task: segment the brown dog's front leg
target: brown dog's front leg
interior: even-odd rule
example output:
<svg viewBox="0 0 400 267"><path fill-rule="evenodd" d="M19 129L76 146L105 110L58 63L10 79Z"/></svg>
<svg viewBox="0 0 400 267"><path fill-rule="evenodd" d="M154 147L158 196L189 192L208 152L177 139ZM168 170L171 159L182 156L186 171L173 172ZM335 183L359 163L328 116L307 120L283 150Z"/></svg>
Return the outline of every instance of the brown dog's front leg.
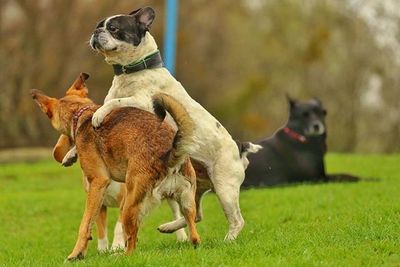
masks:
<svg viewBox="0 0 400 267"><path fill-rule="evenodd" d="M88 241L91 240L91 228L100 210L101 205L103 200L105 191L110 182L108 178L97 178L92 179L88 179L90 184L86 202L85 209L82 220L80 225L78 238L74 248L71 254L67 258L69 261L77 259L83 259L85 255L87 247Z"/></svg>
<svg viewBox="0 0 400 267"><path fill-rule="evenodd" d="M61 134L56 144L53 149L53 155L54 159L60 163L62 163L63 159L69 150L72 144L68 136Z"/></svg>

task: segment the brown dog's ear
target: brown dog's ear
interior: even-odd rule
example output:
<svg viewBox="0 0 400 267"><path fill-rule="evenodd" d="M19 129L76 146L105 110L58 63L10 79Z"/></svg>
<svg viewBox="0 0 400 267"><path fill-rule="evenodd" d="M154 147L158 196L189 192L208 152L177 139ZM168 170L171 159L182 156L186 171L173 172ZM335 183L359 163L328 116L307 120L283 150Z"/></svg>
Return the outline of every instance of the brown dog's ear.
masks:
<svg viewBox="0 0 400 267"><path fill-rule="evenodd" d="M66 95L75 95L85 98L89 97L88 96L88 90L86 86L85 81L89 78L89 74L85 73L80 73L80 74L76 79L71 87L67 90Z"/></svg>
<svg viewBox="0 0 400 267"><path fill-rule="evenodd" d="M32 89L31 92L32 97L39 106L44 113L51 119L53 116L53 109L58 100L47 96L39 90L35 89Z"/></svg>
<svg viewBox="0 0 400 267"><path fill-rule="evenodd" d="M76 79L73 84L73 88L74 87L79 90L80 89L84 88L85 86L86 88L85 81L89 78L89 74L85 73L81 72L83 73L80 73L78 77Z"/></svg>

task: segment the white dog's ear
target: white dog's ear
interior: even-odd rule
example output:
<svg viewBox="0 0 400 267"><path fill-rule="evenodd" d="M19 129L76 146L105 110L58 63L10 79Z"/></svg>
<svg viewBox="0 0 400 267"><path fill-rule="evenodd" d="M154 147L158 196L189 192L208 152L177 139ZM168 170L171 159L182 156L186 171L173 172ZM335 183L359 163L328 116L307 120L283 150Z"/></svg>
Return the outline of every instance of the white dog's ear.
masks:
<svg viewBox="0 0 400 267"><path fill-rule="evenodd" d="M143 8L138 8L140 9L137 9L129 13L129 15L133 15L142 9Z"/></svg>
<svg viewBox="0 0 400 267"><path fill-rule="evenodd" d="M153 8L149 7L145 7L140 9L139 9L132 12L129 14L134 16L138 22L142 24L146 30L150 30L149 29L154 20L155 16L155 12Z"/></svg>

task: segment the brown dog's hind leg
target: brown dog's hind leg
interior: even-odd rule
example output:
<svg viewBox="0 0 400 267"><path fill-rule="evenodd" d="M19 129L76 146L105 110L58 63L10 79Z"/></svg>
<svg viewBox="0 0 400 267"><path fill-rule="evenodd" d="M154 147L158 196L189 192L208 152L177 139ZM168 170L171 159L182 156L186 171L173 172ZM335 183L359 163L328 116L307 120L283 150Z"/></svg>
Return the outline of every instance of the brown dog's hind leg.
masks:
<svg viewBox="0 0 400 267"><path fill-rule="evenodd" d="M98 235L97 239L98 243L97 250L101 252L104 252L108 250L108 245L107 226L107 207L103 205L102 205L98 216L96 221L97 231L97 235Z"/></svg>
<svg viewBox="0 0 400 267"><path fill-rule="evenodd" d="M85 210L81 222L79 230L78 238L76 242L75 246L71 254L67 258L69 261L77 259L83 259L87 249L87 245L89 240L91 240L91 228L100 210L104 195L106 189L109 184L109 179L106 175L102 176L93 177L88 174L89 188L86 201Z"/></svg>
<svg viewBox="0 0 400 267"><path fill-rule="evenodd" d="M180 196L179 202L181 211L184 216L188 226L190 237L191 242L195 247L200 244L200 237L197 231L196 224L196 208L197 208L195 199L196 191L196 174L194 169L189 160L187 160L182 166L181 171L185 178L187 182L188 186L182 192Z"/></svg>
<svg viewBox="0 0 400 267"><path fill-rule="evenodd" d="M126 239L126 250L125 254L130 255L136 247L137 241L137 236L140 223L145 209L143 201L145 198L148 190L152 185L152 181L153 175L148 172L144 171L144 173L140 173L136 175L127 174L126 181L127 195L126 193L122 214L122 218L123 228L125 233Z"/></svg>
<svg viewBox="0 0 400 267"><path fill-rule="evenodd" d="M196 220L196 209L195 200L193 194L195 193L193 193L188 190L182 193L179 204L180 204L181 209L182 213L184 216L188 227L190 238L191 241L194 246L196 246L200 244L200 237L197 231L195 220Z"/></svg>

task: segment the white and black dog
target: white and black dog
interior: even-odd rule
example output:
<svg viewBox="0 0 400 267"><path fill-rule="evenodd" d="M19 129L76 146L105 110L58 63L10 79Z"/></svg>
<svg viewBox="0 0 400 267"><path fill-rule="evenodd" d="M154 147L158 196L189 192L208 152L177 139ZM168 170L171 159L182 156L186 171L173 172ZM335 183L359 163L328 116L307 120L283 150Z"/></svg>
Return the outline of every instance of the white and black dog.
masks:
<svg viewBox="0 0 400 267"><path fill-rule="evenodd" d="M193 146L187 148L192 159L205 168L202 175L211 181L208 186L199 185L196 200L198 207L198 220L201 217L200 197L210 189L215 191L229 223L229 230L224 240L234 240L242 229L244 224L239 205L239 199L240 187L244 179L247 164L246 153L255 152L261 147L249 143L240 153L237 145L225 128L205 109L201 105L191 98L182 85L164 67L155 40L148 31L155 17L155 12L150 6L136 10L128 15L118 15L107 18L99 22L90 39L90 44L93 49L103 54L107 63L113 65L115 74L111 87L102 107L97 110L93 116L92 123L94 127L100 127L103 120L114 108L132 106L153 112L152 101L152 95L162 92L172 96L184 105L195 124ZM174 203L170 203L176 217L175 221L161 225L158 229L162 232L173 232L186 226L185 220L179 217L179 211Z"/></svg>
<svg viewBox="0 0 400 267"><path fill-rule="evenodd" d="M346 174L336 174L328 175L325 171L324 157L327 149L326 140L326 128L325 121L326 111L321 102L317 98L306 101L296 101L288 97L289 107L289 118L287 124L276 132L273 136L258 143L263 148L255 154L249 155L249 159L250 163L246 171L246 178L243 184L243 188L250 187L258 187L280 185L292 183L309 182L328 182L332 181L353 182L357 181L361 178Z"/></svg>

